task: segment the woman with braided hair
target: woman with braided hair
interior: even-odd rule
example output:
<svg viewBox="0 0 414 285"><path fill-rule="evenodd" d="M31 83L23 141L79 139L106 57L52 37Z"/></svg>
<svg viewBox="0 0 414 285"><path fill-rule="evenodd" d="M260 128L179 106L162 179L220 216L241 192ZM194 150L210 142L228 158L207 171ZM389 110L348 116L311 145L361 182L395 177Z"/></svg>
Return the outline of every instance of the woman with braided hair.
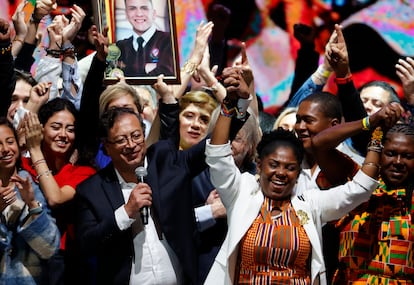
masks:
<svg viewBox="0 0 414 285"><path fill-rule="evenodd" d="M374 167L380 168L379 185L372 195L369 201L361 205L338 222L341 233L339 257L340 265L335 275L333 284L403 284L410 285L414 284L414 202L412 193L414 184L414 126L406 124L397 124L389 130L383 139L383 146L379 144L382 151L380 165Z"/></svg>

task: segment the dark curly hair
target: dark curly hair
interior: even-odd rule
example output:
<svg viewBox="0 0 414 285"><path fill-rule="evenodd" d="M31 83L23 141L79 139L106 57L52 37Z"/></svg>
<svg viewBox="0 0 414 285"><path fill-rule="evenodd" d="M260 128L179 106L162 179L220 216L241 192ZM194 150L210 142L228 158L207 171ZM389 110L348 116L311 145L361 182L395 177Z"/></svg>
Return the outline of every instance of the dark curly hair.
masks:
<svg viewBox="0 0 414 285"><path fill-rule="evenodd" d="M300 165L302 161L304 156L304 150L302 142L297 138L294 132L289 131L282 128L277 129L272 131L264 134L262 138L257 147L258 158L262 160L266 156L273 152L277 147L284 146L292 148L295 156Z"/></svg>

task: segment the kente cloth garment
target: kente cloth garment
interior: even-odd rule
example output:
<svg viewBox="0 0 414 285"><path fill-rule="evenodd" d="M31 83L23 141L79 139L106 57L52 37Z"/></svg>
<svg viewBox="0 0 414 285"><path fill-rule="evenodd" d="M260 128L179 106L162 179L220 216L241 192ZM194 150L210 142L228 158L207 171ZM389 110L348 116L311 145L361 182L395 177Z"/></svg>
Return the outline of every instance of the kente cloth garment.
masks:
<svg viewBox="0 0 414 285"><path fill-rule="evenodd" d="M414 198L412 194L412 189L388 189L381 178L380 185L374 192L369 201L361 205L337 223L341 233L339 257L340 261L340 269L335 273L334 284L374 285L387 284L414 285L414 227L413 223L414 211Z"/></svg>
<svg viewBox="0 0 414 285"><path fill-rule="evenodd" d="M305 284L303 285L311 284L310 279L310 272L309 259L311 251L311 245L308 237L297 216L295 211L292 206L290 200L280 201L274 201L265 197L263 205L259 214L240 243L238 267L239 271L238 284ZM274 208L281 213L277 216L272 217L271 213Z"/></svg>

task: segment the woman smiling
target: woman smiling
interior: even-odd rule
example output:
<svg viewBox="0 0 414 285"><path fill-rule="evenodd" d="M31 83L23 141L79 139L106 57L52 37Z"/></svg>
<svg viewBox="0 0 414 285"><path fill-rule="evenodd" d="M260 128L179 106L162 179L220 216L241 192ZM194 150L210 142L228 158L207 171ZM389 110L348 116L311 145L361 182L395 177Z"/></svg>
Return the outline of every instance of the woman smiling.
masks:
<svg viewBox="0 0 414 285"><path fill-rule="evenodd" d="M295 188L305 187L296 183L301 171L301 163L305 152L302 144L293 133L280 129L264 135L257 148L257 178L249 173L240 173L231 155L231 148L228 142L231 118L237 112L234 106L224 106L213 132L211 140L206 146L206 161L210 168L212 182L216 187L226 208L229 228L226 238L216 258L205 284L291 284L326 284L325 268L322 252L321 228L323 223L340 218L361 203L368 200L371 193L378 184L376 180L378 169L371 166L379 163L380 153L369 148L364 165L351 181L343 185L324 191L306 191L302 196L292 196ZM351 127L363 128L360 120L325 130L311 139L314 147L340 141ZM372 125L386 122L390 125L396 122L401 114L398 109L391 109L372 119ZM249 96L241 80L239 84L234 84L228 91L236 92L237 96L244 98Z"/></svg>
<svg viewBox="0 0 414 285"><path fill-rule="evenodd" d="M74 198L76 186L81 182L96 172L94 168L82 163L90 159L83 159L81 153L76 162L71 162L76 145L76 139L77 111L72 103L66 99L56 98L41 106L38 115L32 113L28 113L25 118L25 130L27 150L30 152L30 159L24 157L23 162L24 168L32 174L33 179L39 183L41 189L45 196L55 218L62 236L61 243L61 251L54 258L53 262L62 263L59 268L65 267L66 277L73 281L67 284L75 284L72 278L76 278L76 274L71 274L70 266L75 266L80 260L75 256L76 252L74 242L73 218L74 214L70 201ZM63 278L63 273L56 269L53 278Z"/></svg>
<svg viewBox="0 0 414 285"><path fill-rule="evenodd" d="M48 210L45 199L37 184L33 182L28 173L18 168L20 163L20 154L15 131L6 118L2 117L0 121L0 209L1 213L0 234L0 254L1 258L0 279L2 284L47 284L47 266L45 261L52 257L58 249L60 237L58 229Z"/></svg>

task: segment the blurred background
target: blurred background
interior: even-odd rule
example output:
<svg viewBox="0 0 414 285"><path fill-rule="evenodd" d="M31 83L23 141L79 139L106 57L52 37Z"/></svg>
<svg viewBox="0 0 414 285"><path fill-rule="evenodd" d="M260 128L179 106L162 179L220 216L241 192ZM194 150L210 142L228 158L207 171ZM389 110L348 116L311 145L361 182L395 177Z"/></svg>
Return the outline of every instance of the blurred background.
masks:
<svg viewBox="0 0 414 285"><path fill-rule="evenodd" d="M293 35L293 24L302 23L310 26L314 35L314 47L322 56L327 41L335 23L341 23L345 30L349 27L346 39L352 50L350 54L351 67L357 87L366 82L376 79L389 81L402 97L401 87L392 65L386 63L389 50L401 56L414 56L414 0L292 0L174 0L178 46L181 66L188 58L193 46L197 26L202 21L212 20L215 24L211 42L220 47L220 54L215 54L213 60L222 67L232 63L239 54L241 42L246 42L248 55L255 77L257 93L261 98L266 112L276 114L279 107L288 99L294 72L296 55L300 45ZM69 8L75 3L84 9L88 16L75 42L79 59L92 52L94 47L88 36L89 27L97 21L96 8L97 1L87 0L57 0L59 8L54 13L70 14ZM0 0L1 9L0 16L10 19L20 0ZM39 57L47 43L47 37L43 37L42 42L35 56ZM335 87L331 79L325 88L329 91L335 92Z"/></svg>

